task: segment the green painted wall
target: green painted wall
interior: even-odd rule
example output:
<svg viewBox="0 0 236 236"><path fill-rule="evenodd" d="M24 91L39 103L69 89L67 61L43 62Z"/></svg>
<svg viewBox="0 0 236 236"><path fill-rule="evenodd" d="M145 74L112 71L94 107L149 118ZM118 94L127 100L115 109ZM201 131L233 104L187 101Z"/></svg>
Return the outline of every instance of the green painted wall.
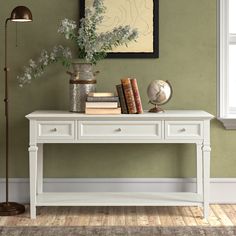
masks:
<svg viewBox="0 0 236 236"><path fill-rule="evenodd" d="M102 61L97 67L102 73L98 77L98 89L102 91L114 90L114 86L118 83L120 78L124 76L134 76L138 78L145 109L148 108L146 93L146 88L150 81L156 79L171 80L174 90L174 96L170 103L164 107L168 109L202 109L216 115L216 0L160 0L160 59L106 60ZM32 10L35 22L31 23L18 25L18 47L15 46L15 33L16 29L14 24L9 24L9 50L11 70L10 86L11 120L10 124L11 132L10 172L12 177L28 177L28 121L23 117L28 113L40 109L68 109L68 79L63 68L59 66L54 66L49 69L44 77L21 89L17 86L16 77L30 58L36 58L42 48L50 49L54 44L64 43L71 44L57 33L57 28L60 20L64 18L78 19L78 0L42 0L38 1L26 0L10 0L1 2L0 15L0 66L4 68L4 21L14 6L25 4ZM193 145L161 145L157 144L143 145L116 145L112 144L106 145L45 145L45 177L183 177L195 175L195 162L194 158L195 150ZM236 131L226 131L218 121L214 120L212 124L212 160L211 173L212 177L236 177L236 147L235 143ZM0 176L4 176L4 122L3 117L4 107L3 102L0 108L0 149L1 153L0 160ZM3 100L4 74L1 70L0 91L0 99Z"/></svg>

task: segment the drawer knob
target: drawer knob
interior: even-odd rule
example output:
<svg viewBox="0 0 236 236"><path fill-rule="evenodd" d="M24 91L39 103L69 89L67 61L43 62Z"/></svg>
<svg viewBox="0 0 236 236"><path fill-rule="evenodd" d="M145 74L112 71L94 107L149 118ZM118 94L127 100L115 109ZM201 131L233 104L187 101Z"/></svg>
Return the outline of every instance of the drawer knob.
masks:
<svg viewBox="0 0 236 236"><path fill-rule="evenodd" d="M119 128L115 130L118 132L121 132L122 130L123 129Z"/></svg>
<svg viewBox="0 0 236 236"><path fill-rule="evenodd" d="M184 132L187 130L184 128L183 128L179 131Z"/></svg>
<svg viewBox="0 0 236 236"><path fill-rule="evenodd" d="M57 128L53 128L52 130L51 128L51 132L57 132Z"/></svg>

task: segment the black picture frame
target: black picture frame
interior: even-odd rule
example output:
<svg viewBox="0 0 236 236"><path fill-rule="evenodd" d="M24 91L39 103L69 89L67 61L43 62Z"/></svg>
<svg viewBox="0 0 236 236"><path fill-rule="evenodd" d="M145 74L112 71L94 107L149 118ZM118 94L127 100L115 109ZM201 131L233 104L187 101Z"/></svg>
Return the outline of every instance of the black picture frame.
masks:
<svg viewBox="0 0 236 236"><path fill-rule="evenodd" d="M153 52L114 52L108 53L107 57L106 58L149 58L159 58L159 0L153 0L153 50L154 48ZM79 20L85 16L85 1L87 0L79 0ZM117 1L119 0L115 0Z"/></svg>

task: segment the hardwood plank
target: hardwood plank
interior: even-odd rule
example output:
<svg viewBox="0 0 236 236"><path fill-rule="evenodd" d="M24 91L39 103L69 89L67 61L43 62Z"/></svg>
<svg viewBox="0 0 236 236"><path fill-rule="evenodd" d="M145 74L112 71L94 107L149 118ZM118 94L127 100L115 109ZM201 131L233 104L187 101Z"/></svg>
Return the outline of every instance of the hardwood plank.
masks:
<svg viewBox="0 0 236 236"><path fill-rule="evenodd" d="M173 223L168 211L168 207L157 207L157 211L158 211L162 227L163 226L172 226L173 224Z"/></svg>
<svg viewBox="0 0 236 236"><path fill-rule="evenodd" d="M30 220L30 226L42 226L40 225L50 226L53 222L55 220L56 214L56 207L50 207L52 208L44 207L38 207L37 210L37 219Z"/></svg>
<svg viewBox="0 0 236 236"><path fill-rule="evenodd" d="M229 205L234 209L235 213L236 211L236 205L234 204Z"/></svg>
<svg viewBox="0 0 236 236"><path fill-rule="evenodd" d="M146 207L146 210L149 223L150 226L160 226L161 224L160 218L157 210L157 207Z"/></svg>
<svg viewBox="0 0 236 236"><path fill-rule="evenodd" d="M109 207L108 220L107 226L124 226L131 221L135 221L135 215L134 217L135 210L134 212L135 207L132 208L128 207ZM127 221L126 216L126 211L129 219Z"/></svg>
<svg viewBox="0 0 236 236"><path fill-rule="evenodd" d="M212 205L210 205L209 213L209 217L208 221L211 227L212 226L223 226L223 225L220 220L219 218L214 212L212 208Z"/></svg>
<svg viewBox="0 0 236 236"><path fill-rule="evenodd" d="M223 205L220 205L221 208L225 213L231 221L233 224L234 225L236 225L236 212L232 206L227 204Z"/></svg>
<svg viewBox="0 0 236 236"><path fill-rule="evenodd" d="M37 224L37 220L31 220L30 217L29 209L29 205L25 205L26 209L25 213L21 214L16 216L4 217L6 220L5 225L10 226L36 226L42 222L38 222ZM42 208L39 207L37 213L38 211L38 215L41 215Z"/></svg>
<svg viewBox="0 0 236 236"><path fill-rule="evenodd" d="M102 210L101 225L104 226L108 226L109 211L109 207L105 207L107 206L103 207L102 206Z"/></svg>
<svg viewBox="0 0 236 236"><path fill-rule="evenodd" d="M21 215L9 217L0 217L0 226L86 226L90 225L97 226L186 226L184 225L193 226L236 226L236 205L212 205L211 204L209 222L202 218L202 208L194 207L96 207L38 207L37 212L37 219L32 221L29 217L29 207L26 207L26 212Z"/></svg>
<svg viewBox="0 0 236 236"><path fill-rule="evenodd" d="M115 207L109 207L108 210L108 217L109 215L108 220L108 225L111 226L115 226L116 225L115 212Z"/></svg>
<svg viewBox="0 0 236 236"><path fill-rule="evenodd" d="M125 207L125 225L128 226L134 226L138 225L137 222L136 207L132 206L133 207Z"/></svg>
<svg viewBox="0 0 236 236"><path fill-rule="evenodd" d="M103 214L102 211L101 207L92 207L89 209L94 209L90 218L89 225L90 226L101 226L102 214Z"/></svg>
<svg viewBox="0 0 236 236"><path fill-rule="evenodd" d="M37 216L39 216L39 219L30 219L30 208L27 208L27 214L26 212L28 219L28 226L36 226L41 225L40 218L42 222L42 220L41 217L43 209L43 207L38 207L37 210ZM44 209L45 211L46 214L46 209ZM22 225L20 226L24 226L26 225Z"/></svg>
<svg viewBox="0 0 236 236"><path fill-rule="evenodd" d="M6 217L0 217L0 226L5 226L6 224L6 222L8 218Z"/></svg>
<svg viewBox="0 0 236 236"><path fill-rule="evenodd" d="M141 206L137 207L136 208L137 220L137 224L141 226L147 226L149 225L149 221L147 215L147 211L146 213L145 207Z"/></svg>
<svg viewBox="0 0 236 236"><path fill-rule="evenodd" d="M198 226L210 226L209 221L204 218L202 209L199 207L189 207Z"/></svg>
<svg viewBox="0 0 236 236"><path fill-rule="evenodd" d="M192 226L197 226L197 224L196 220L195 220L193 215L192 212L189 207L178 207L179 210L181 215L182 215L183 219L184 219L185 225Z"/></svg>
<svg viewBox="0 0 236 236"><path fill-rule="evenodd" d="M4 217L5 219L4 225L5 224L4 226L13 226L17 224L17 217L15 216L11 216L13 217Z"/></svg>
<svg viewBox="0 0 236 236"><path fill-rule="evenodd" d="M113 224L116 226L124 226L126 225L125 216L125 207L115 207L114 210L115 217L114 218L115 223Z"/></svg>
<svg viewBox="0 0 236 236"><path fill-rule="evenodd" d="M25 213L17 216L17 220L15 225L13 226L29 226L30 222L31 221L29 217L31 216L28 214L29 210L29 206L28 205L24 207L26 207L26 209Z"/></svg>
<svg viewBox="0 0 236 236"><path fill-rule="evenodd" d="M172 207L168 208L169 213L171 218L173 222L173 225L178 226L184 226L186 225L181 213L178 208L179 207Z"/></svg>
<svg viewBox="0 0 236 236"><path fill-rule="evenodd" d="M69 213L69 207L57 207L57 211L55 219L52 224L54 226L64 226L66 221L66 217Z"/></svg>
<svg viewBox="0 0 236 236"><path fill-rule="evenodd" d="M124 226L126 225L125 212L125 211L127 207L109 207L108 214L107 226Z"/></svg>
<svg viewBox="0 0 236 236"><path fill-rule="evenodd" d="M219 219L221 221L222 225L227 226L233 226L233 224L230 219L229 219L227 215L222 209L219 205L211 205L211 207L212 209Z"/></svg>
<svg viewBox="0 0 236 236"><path fill-rule="evenodd" d="M92 216L92 209L94 208L86 207L79 207L79 221L78 226L88 226L90 222L91 214Z"/></svg>
<svg viewBox="0 0 236 236"><path fill-rule="evenodd" d="M80 220L81 219L80 212L80 207L70 207L69 209L68 216L66 218L65 225L68 226L79 226Z"/></svg>
<svg viewBox="0 0 236 236"><path fill-rule="evenodd" d="M0 216L0 226L19 226L23 225L28 226L29 222L29 216L27 206L26 207L26 212L22 214L14 216L6 217L5 216L3 217Z"/></svg>
<svg viewBox="0 0 236 236"><path fill-rule="evenodd" d="M58 207L52 207L52 210L51 210L49 215L48 216L46 211L45 214L47 219L48 218L45 223L45 225L50 226L48 225L53 226L57 226L58 224L59 222L60 224L59 217L61 217L60 212L60 208ZM41 218L44 220L45 222L45 218ZM47 209L48 208L45 208L45 212Z"/></svg>

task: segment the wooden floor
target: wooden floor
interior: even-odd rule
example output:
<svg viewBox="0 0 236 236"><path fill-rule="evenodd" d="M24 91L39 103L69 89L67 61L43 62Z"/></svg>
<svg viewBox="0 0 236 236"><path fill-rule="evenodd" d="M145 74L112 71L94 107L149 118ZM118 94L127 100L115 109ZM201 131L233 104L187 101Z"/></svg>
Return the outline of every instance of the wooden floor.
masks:
<svg viewBox="0 0 236 236"><path fill-rule="evenodd" d="M26 206L27 212L22 215L11 217L0 217L0 226L199 226L236 226L236 205L211 205L210 216L208 221L202 219L202 212L201 208L195 207L39 207L37 213L37 220L29 220L29 206Z"/></svg>

